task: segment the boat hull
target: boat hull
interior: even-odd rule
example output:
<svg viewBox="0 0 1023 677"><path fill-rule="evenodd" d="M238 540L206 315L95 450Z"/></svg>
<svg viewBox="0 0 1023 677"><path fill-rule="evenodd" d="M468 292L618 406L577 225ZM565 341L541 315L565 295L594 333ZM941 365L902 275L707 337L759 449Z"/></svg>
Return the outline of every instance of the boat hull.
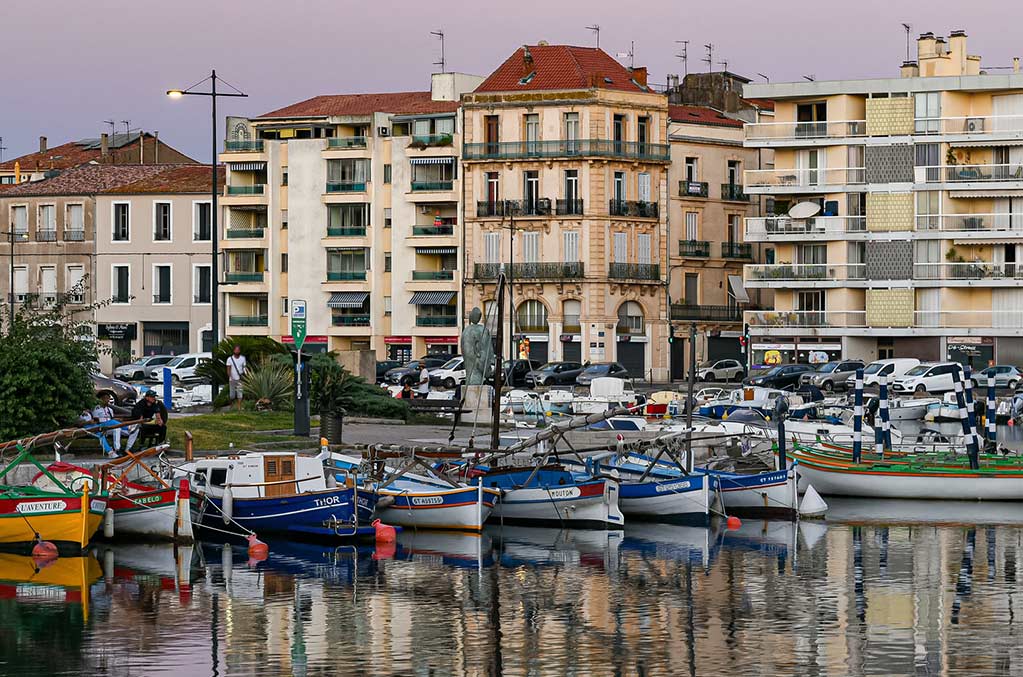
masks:
<svg viewBox="0 0 1023 677"><path fill-rule="evenodd" d="M180 496L177 488L163 488L150 491L114 495L109 502L109 507L114 510L114 536L127 535L180 542L191 542L193 538L192 522L190 511L187 507L187 494Z"/></svg>
<svg viewBox="0 0 1023 677"><path fill-rule="evenodd" d="M712 480L703 474L692 474L684 477L642 482L623 482L620 487L620 504L622 513L630 519L661 521L699 525L704 525L709 522Z"/></svg>
<svg viewBox="0 0 1023 677"><path fill-rule="evenodd" d="M343 536L346 526L354 534L356 490L347 486L321 491L307 492L295 495L258 498L234 498L232 502L231 520L225 521L223 514L223 498L198 493L198 500L194 502L192 520L195 525L216 533L225 532L237 536L247 536L249 532L300 536L308 534L310 528L322 528L329 524L338 527L336 535ZM364 523L375 508L377 493L358 491L360 521Z"/></svg>
<svg viewBox="0 0 1023 677"><path fill-rule="evenodd" d="M48 496L9 498L0 499L0 547L15 548L31 545L36 539L36 533L43 540L52 542L59 547L74 547L80 549L86 546L100 526L107 504L106 497L88 497L89 504L83 512L82 505L83 496L52 494Z"/></svg>
<svg viewBox="0 0 1023 677"><path fill-rule="evenodd" d="M994 501L1023 499L1023 475L969 473L934 473L893 470L882 470L836 465L828 466L801 459L797 467L800 478L812 484L819 493L829 495L881 498L945 500L977 500Z"/></svg>
<svg viewBox="0 0 1023 677"><path fill-rule="evenodd" d="M706 471L714 476L718 483L723 504L728 514L771 517L795 517L798 507L797 479L795 470L791 469L753 474L742 474L713 471Z"/></svg>
<svg viewBox="0 0 1023 677"><path fill-rule="evenodd" d="M539 526L556 526L566 528L621 529L624 525L624 517L619 508L619 488L616 482L597 479L572 484L518 488L507 490L491 515L490 522Z"/></svg>
<svg viewBox="0 0 1023 677"><path fill-rule="evenodd" d="M394 503L377 512L381 520L386 524L411 528L475 531L480 531L500 499L500 491L473 486L468 486L463 488L432 491L395 491L384 489L380 491L381 495L393 498Z"/></svg>

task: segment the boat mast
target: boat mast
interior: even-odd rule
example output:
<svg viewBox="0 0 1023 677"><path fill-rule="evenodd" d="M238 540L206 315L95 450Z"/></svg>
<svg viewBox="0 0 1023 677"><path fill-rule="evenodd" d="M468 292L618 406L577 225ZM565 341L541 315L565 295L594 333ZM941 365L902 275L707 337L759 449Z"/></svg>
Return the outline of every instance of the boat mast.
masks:
<svg viewBox="0 0 1023 677"><path fill-rule="evenodd" d="M494 352L495 368L492 398L491 449L496 451L499 447L500 435L499 429L501 405L500 407L501 392L503 385L503 329L504 325L503 318L504 291L505 285L505 276L503 271L499 271L498 276L495 302L496 306L496 333L496 344L497 348Z"/></svg>
<svg viewBox="0 0 1023 677"><path fill-rule="evenodd" d="M694 395L696 364L695 342L696 338L696 323L692 322L689 329L689 338L690 360L687 383L686 429L685 441L686 459L686 471L692 473L694 466L694 462L692 446L692 421L694 402Z"/></svg>

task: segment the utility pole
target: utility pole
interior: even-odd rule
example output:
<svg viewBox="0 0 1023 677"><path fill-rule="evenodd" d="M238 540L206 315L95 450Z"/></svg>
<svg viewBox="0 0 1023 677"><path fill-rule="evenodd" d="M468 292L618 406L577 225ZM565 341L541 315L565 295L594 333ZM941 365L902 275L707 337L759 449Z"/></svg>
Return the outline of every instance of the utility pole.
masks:
<svg viewBox="0 0 1023 677"><path fill-rule="evenodd" d="M696 323L691 322L689 332L689 348L690 354L687 387L686 428L686 469L689 473L693 470L694 462L692 444L692 420L694 404L694 396L696 365L696 354L695 350L696 330Z"/></svg>
<svg viewBox="0 0 1023 677"><path fill-rule="evenodd" d="M0 136L0 163L2 163L3 159L3 152L8 149L3 145L3 138L4 137Z"/></svg>
<svg viewBox="0 0 1023 677"><path fill-rule="evenodd" d="M498 349L494 351L495 368L494 377L494 383L492 395L492 408L491 449L498 449L500 445L500 400L504 377L502 348L503 344L503 313L505 278L504 274L499 269L497 278L496 311L497 320L496 333L496 341Z"/></svg>
<svg viewBox="0 0 1023 677"><path fill-rule="evenodd" d="M430 34L438 38L440 42L441 52L440 60L436 62L432 62L434 66L440 66L441 72L442 73L446 72L445 47L445 35L442 28L435 31L431 31Z"/></svg>

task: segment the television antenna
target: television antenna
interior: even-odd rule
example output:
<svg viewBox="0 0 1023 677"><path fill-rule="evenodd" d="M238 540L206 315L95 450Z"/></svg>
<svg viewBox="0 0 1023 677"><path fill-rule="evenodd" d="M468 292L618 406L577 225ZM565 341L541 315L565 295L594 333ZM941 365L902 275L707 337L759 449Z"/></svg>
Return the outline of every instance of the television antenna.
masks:
<svg viewBox="0 0 1023 677"><path fill-rule="evenodd" d="M803 75L802 78L808 81L813 82L815 81L815 74L811 74L807 75Z"/></svg>
<svg viewBox="0 0 1023 677"><path fill-rule="evenodd" d="M115 133L116 122L112 119L102 121L106 124L110 125L111 129L111 138L113 137L116 132Z"/></svg>
<svg viewBox="0 0 1023 677"><path fill-rule="evenodd" d="M121 123L125 125L125 133L126 139L130 131L130 120L122 120Z"/></svg>
<svg viewBox="0 0 1023 677"><path fill-rule="evenodd" d="M599 49L599 43L600 27L598 24L594 24L585 28L591 31L595 34L596 46Z"/></svg>
<svg viewBox="0 0 1023 677"><path fill-rule="evenodd" d="M765 81L769 83L770 82L770 78L765 74L761 73L756 73L756 75L765 79Z"/></svg>
<svg viewBox="0 0 1023 677"><path fill-rule="evenodd" d="M615 57L621 59L628 58L630 68L634 67L634 41L630 41L630 47L628 52L622 52L616 53Z"/></svg>
<svg viewBox="0 0 1023 677"><path fill-rule="evenodd" d="M713 60L713 55L714 45L711 43L709 43L704 45L707 52L707 56L701 60L708 64L708 72L712 72Z"/></svg>
<svg viewBox="0 0 1023 677"><path fill-rule="evenodd" d="M441 73L446 72L445 47L445 35L442 28L435 31L431 31L430 34L438 38L440 43L441 51L440 61L433 62L433 65L441 67Z"/></svg>
<svg viewBox="0 0 1023 677"><path fill-rule="evenodd" d="M0 162L4 161L3 160L3 152L8 149L3 145L3 137L0 137Z"/></svg>
<svg viewBox="0 0 1023 677"><path fill-rule="evenodd" d="M728 68L728 63L730 63L726 60L728 59L720 61L717 63L723 67L723 71L727 72Z"/></svg>
<svg viewBox="0 0 1023 677"><path fill-rule="evenodd" d="M911 59L911 25L907 23L901 23L904 29L906 34L906 60L908 63Z"/></svg>
<svg viewBox="0 0 1023 677"><path fill-rule="evenodd" d="M676 40L675 43L681 45L680 50L675 56L681 60L683 67L684 76L688 74L687 67L687 60L688 58L687 49L689 42L688 40Z"/></svg>

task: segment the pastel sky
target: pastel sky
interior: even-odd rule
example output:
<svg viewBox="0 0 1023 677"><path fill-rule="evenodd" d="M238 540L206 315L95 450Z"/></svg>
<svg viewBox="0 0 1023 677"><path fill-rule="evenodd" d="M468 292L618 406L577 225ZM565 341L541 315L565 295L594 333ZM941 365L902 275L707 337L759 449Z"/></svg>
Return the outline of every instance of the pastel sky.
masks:
<svg viewBox="0 0 1023 677"><path fill-rule="evenodd" d="M0 74L0 130L6 159L37 150L39 135L46 135L51 145L108 131L104 119L131 120L131 127L160 132L162 139L201 160L209 160L209 112L207 99L167 100L164 90L191 85L215 67L220 75L249 94L251 98L221 101L223 114L256 115L317 94L425 89L441 50L430 30L444 29L448 69L486 75L520 44L539 42L593 45L595 36L584 27L600 24L600 46L612 54L627 52L635 40L635 64L649 66L652 82L663 83L667 73L682 73L676 40L688 40L689 70L706 70L704 43L714 43L714 69L727 59L729 70L753 76L762 72L778 83L812 75L819 80L894 75L905 56L903 21L912 25L914 35L928 30L943 35L958 27L968 31L970 53L981 54L985 66L1007 66L1023 49L1017 30L1023 23L1023 3L1004 0L858 0L854 2L795 0L713 2L685 0L610 1L606 0L518 0L508 3L429 0L413 2L329 0L55 0L6 2L0 12L0 38L6 59Z"/></svg>

